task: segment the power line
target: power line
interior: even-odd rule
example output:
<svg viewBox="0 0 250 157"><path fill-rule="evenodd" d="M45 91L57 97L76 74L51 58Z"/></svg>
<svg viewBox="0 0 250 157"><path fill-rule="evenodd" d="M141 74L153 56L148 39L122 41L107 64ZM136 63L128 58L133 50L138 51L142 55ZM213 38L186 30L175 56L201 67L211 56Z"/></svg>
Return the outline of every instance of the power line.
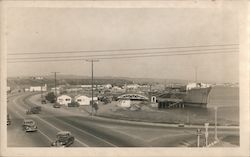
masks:
<svg viewBox="0 0 250 157"><path fill-rule="evenodd" d="M91 50L73 51L61 51L43 52L35 52L17 53L10 53L7 55L39 55L52 54L56 54L61 53L59 54L78 53L83 53L104 52L109 52L126 51L134 51L151 50L169 49L176 49L189 48L206 47L223 47L234 46L238 46L238 44L217 44L212 45L204 45L186 46L179 46L173 47L151 48L142 48L124 49L119 49L101 50Z"/></svg>
<svg viewBox="0 0 250 157"><path fill-rule="evenodd" d="M104 57L109 56L107 57L114 56L120 56L137 55L154 54L161 54L168 53L185 52L190 52L209 51L213 50L213 51L230 50L237 50L237 48L222 48L218 49L201 49L185 50L182 51L178 50L173 51L157 52L151 52L135 53L126 53L112 54L92 55L76 56L58 56L42 57L30 57L22 58L24 57L20 58L8 58L8 60L19 60L26 59L24 60L31 59L49 59L66 58L72 58L89 57Z"/></svg>
<svg viewBox="0 0 250 157"><path fill-rule="evenodd" d="M145 55L129 56L125 56L111 57L95 58L93 59L124 59L141 58L152 57L169 56L179 56L194 55L211 54L231 54L235 53L236 55L236 52L234 51L225 51L221 52L213 52L199 53L201 52L193 53L187 53L171 54L154 55ZM50 60L36 60L20 61L8 61L8 63L12 63L27 62L49 62L66 61L76 61L85 60L89 58L77 58L75 59L66 59Z"/></svg>

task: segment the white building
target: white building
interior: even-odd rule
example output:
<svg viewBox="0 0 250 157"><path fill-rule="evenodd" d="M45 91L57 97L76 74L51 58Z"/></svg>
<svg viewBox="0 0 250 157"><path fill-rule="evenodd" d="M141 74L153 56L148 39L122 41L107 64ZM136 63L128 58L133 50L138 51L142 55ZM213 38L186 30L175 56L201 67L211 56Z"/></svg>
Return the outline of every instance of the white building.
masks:
<svg viewBox="0 0 250 157"><path fill-rule="evenodd" d="M47 91L47 84L43 85L45 86L31 86L29 90L29 91L33 92L40 91Z"/></svg>
<svg viewBox="0 0 250 157"><path fill-rule="evenodd" d="M131 107L131 100L119 100L118 104L117 105L117 106L125 108L127 108Z"/></svg>
<svg viewBox="0 0 250 157"><path fill-rule="evenodd" d="M209 84L199 83L190 83L186 86L186 90L190 90L194 88L207 88L211 86Z"/></svg>
<svg viewBox="0 0 250 157"><path fill-rule="evenodd" d="M79 103L79 105L90 105L90 103L92 99L90 96L90 98L86 96L82 95L79 95L75 97L75 101ZM93 100L96 101L99 99L97 97L93 97Z"/></svg>
<svg viewBox="0 0 250 157"><path fill-rule="evenodd" d="M110 89L112 88L112 85L111 84L102 85L105 87L103 88Z"/></svg>
<svg viewBox="0 0 250 157"><path fill-rule="evenodd" d="M125 88L128 89L136 89L140 86L137 84L128 84L130 85L125 85Z"/></svg>
<svg viewBox="0 0 250 157"><path fill-rule="evenodd" d="M11 89L8 85L7 88L7 92L11 91Z"/></svg>
<svg viewBox="0 0 250 157"><path fill-rule="evenodd" d="M58 103L62 105L68 106L68 104L72 102L72 98L70 96L66 95L62 95L58 97L57 98L57 103Z"/></svg>
<svg viewBox="0 0 250 157"><path fill-rule="evenodd" d="M92 85L80 85L81 88L92 88Z"/></svg>
<svg viewBox="0 0 250 157"><path fill-rule="evenodd" d="M60 87L56 87L56 93L59 94L60 94L61 88ZM51 88L51 92L55 93L55 88Z"/></svg>

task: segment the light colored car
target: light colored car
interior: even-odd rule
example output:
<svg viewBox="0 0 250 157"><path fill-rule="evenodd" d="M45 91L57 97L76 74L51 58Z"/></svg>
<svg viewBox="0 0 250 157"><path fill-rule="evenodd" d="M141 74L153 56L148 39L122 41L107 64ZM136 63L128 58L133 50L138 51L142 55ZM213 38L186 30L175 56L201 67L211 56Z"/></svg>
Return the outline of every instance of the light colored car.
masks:
<svg viewBox="0 0 250 157"><path fill-rule="evenodd" d="M184 123L180 123L179 122L178 127L185 127L185 124Z"/></svg>
<svg viewBox="0 0 250 157"><path fill-rule="evenodd" d="M26 132L33 132L38 130L36 129L38 129L34 120L30 119L24 119L23 126L23 130Z"/></svg>
<svg viewBox="0 0 250 157"><path fill-rule="evenodd" d="M75 139L74 136L72 136L71 132L67 131L60 131L62 132L58 132L56 136L56 140L50 144L52 145L50 146L57 147L68 147L72 144L73 144Z"/></svg>

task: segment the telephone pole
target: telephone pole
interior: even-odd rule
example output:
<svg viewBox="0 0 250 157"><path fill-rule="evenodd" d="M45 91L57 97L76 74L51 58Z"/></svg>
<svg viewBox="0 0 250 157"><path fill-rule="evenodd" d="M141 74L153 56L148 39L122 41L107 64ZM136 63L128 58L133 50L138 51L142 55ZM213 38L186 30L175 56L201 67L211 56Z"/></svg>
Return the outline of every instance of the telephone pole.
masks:
<svg viewBox="0 0 250 157"><path fill-rule="evenodd" d="M54 77L55 91L55 102L57 99L57 83L56 74L60 72L51 72L54 73Z"/></svg>
<svg viewBox="0 0 250 157"><path fill-rule="evenodd" d="M214 107L215 111L215 140L218 141L217 130L217 107Z"/></svg>
<svg viewBox="0 0 250 157"><path fill-rule="evenodd" d="M93 94L94 96L93 91L94 93L93 87L94 89L93 85L94 87L93 79L94 81L94 75L93 77L94 73L94 70L93 72L94 68L93 66L95 65L92 63L100 61L97 59L89 59L85 61L90 62L91 62L91 85L92 89L91 96L92 97L91 100L92 100L91 103L91 116L93 116Z"/></svg>

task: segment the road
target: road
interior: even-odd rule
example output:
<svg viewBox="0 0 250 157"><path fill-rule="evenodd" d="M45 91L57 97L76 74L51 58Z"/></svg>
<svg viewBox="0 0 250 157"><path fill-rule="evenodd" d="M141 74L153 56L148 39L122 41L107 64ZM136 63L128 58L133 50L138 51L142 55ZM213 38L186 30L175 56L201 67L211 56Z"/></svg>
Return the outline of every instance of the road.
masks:
<svg viewBox="0 0 250 157"><path fill-rule="evenodd" d="M63 131L69 131L75 136L75 141L70 147L188 147L196 145L196 128L182 128L167 126L150 125L142 123L127 123L116 120L110 120L89 116L89 114L80 108L69 108L65 107L59 108L53 108L51 104L40 104L39 99L39 95L34 95L34 93L22 93L15 95L8 97L7 113L11 115L12 124L7 127L7 145L10 147L50 147L51 142L55 140L56 132ZM25 133L21 126L24 118L31 118L37 123L38 131L31 133ZM239 129L231 128L218 128L218 136L222 139L226 137L239 137ZM35 103L42 106L42 111L40 114L30 115L26 115L26 110ZM213 129L209 129L211 137L213 136ZM204 138L201 138L201 142L204 142Z"/></svg>

